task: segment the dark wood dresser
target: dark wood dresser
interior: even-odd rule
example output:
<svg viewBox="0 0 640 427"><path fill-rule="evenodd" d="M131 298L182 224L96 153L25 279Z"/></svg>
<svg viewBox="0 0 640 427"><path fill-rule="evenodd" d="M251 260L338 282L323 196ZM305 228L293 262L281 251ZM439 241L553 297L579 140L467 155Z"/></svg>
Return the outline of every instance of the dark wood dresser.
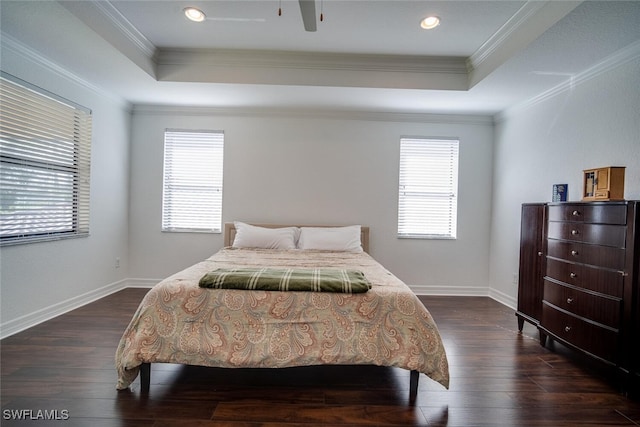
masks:
<svg viewBox="0 0 640 427"><path fill-rule="evenodd" d="M545 235L545 213L546 205L542 203L529 203L522 205L521 218L520 253L520 263L518 283L518 304L516 314L518 318L518 328L522 332L525 320L539 327L541 316L543 291L546 244ZM544 334L539 337L544 340Z"/></svg>
<svg viewBox="0 0 640 427"><path fill-rule="evenodd" d="M541 344L545 345L548 337L589 355L617 368L626 377L636 383L640 375L640 291L639 287L640 241L640 201L621 201L617 202L573 202L523 205L522 211L519 291L517 316L520 331L525 320L539 327ZM536 243L535 236L541 237Z"/></svg>

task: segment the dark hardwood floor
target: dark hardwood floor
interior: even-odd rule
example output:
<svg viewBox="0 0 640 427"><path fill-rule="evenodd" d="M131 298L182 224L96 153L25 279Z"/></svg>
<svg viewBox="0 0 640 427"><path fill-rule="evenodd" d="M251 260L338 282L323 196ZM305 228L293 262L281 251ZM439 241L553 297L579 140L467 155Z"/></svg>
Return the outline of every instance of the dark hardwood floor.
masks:
<svg viewBox="0 0 640 427"><path fill-rule="evenodd" d="M522 335L517 330L517 321L513 311L486 297L421 297L437 322L448 352L452 383L448 391L421 374L418 393L413 404L409 398L409 372L395 368L330 366L271 370L231 370L159 364L152 365L150 393L141 393L138 379L129 390L118 392L115 387L114 355L118 340L147 289L126 289L1 341L1 374L2 425L127 426L228 426L232 427L399 426L640 426L640 402L620 393L610 372L558 344L553 344L553 349L540 347L535 328L527 324ZM45 416L48 410L48 417L69 418L53 421L12 419L19 415L36 418Z"/></svg>

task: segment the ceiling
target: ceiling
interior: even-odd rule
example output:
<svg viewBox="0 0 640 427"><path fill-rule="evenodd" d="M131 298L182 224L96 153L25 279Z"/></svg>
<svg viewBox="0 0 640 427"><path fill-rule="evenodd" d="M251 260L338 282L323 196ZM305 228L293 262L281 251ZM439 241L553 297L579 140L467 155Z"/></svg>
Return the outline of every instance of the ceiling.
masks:
<svg viewBox="0 0 640 427"><path fill-rule="evenodd" d="M315 32L305 31L298 0L163 1L143 0L25 1L2 0L0 4L3 48L27 48L101 89L134 105L170 105L236 108L494 115L571 81L640 41L640 1L513 1L315 0L316 16L324 15ZM188 22L182 11L187 6L199 7L208 17L203 23ZM433 30L421 30L419 21L430 14L440 16L441 24Z"/></svg>

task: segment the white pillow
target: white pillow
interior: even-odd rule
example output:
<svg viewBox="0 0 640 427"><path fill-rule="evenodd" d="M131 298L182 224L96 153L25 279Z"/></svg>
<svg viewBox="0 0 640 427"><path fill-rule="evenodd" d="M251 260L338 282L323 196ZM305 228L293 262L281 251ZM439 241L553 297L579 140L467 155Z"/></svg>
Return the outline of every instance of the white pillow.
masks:
<svg viewBox="0 0 640 427"><path fill-rule="evenodd" d="M354 225L343 227L302 227L300 230L300 237L298 243L298 249L304 249L329 250L337 251L358 252L363 252L361 241L361 225Z"/></svg>
<svg viewBox="0 0 640 427"><path fill-rule="evenodd" d="M296 249L296 240L299 230L297 227L270 228L255 226L240 222L234 222L236 232L232 246L235 248L252 248L275 249Z"/></svg>

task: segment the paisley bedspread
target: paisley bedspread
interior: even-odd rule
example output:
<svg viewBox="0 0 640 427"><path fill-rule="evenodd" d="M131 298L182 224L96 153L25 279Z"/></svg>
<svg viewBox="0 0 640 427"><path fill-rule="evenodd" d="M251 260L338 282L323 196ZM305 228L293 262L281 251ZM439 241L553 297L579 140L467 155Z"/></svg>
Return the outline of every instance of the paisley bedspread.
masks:
<svg viewBox="0 0 640 427"><path fill-rule="evenodd" d="M392 366L422 372L448 389L449 375L446 353L436 325L427 309L407 286L366 253L295 250L238 249L224 248L210 258L169 277L152 288L145 296L121 339L116 353L117 389L125 389L136 379L141 364L159 362L230 368L275 368L327 364ZM363 272L372 285L371 291L358 294L204 289L198 286L199 278L217 267L267 267L304 268L319 267L356 269Z"/></svg>

